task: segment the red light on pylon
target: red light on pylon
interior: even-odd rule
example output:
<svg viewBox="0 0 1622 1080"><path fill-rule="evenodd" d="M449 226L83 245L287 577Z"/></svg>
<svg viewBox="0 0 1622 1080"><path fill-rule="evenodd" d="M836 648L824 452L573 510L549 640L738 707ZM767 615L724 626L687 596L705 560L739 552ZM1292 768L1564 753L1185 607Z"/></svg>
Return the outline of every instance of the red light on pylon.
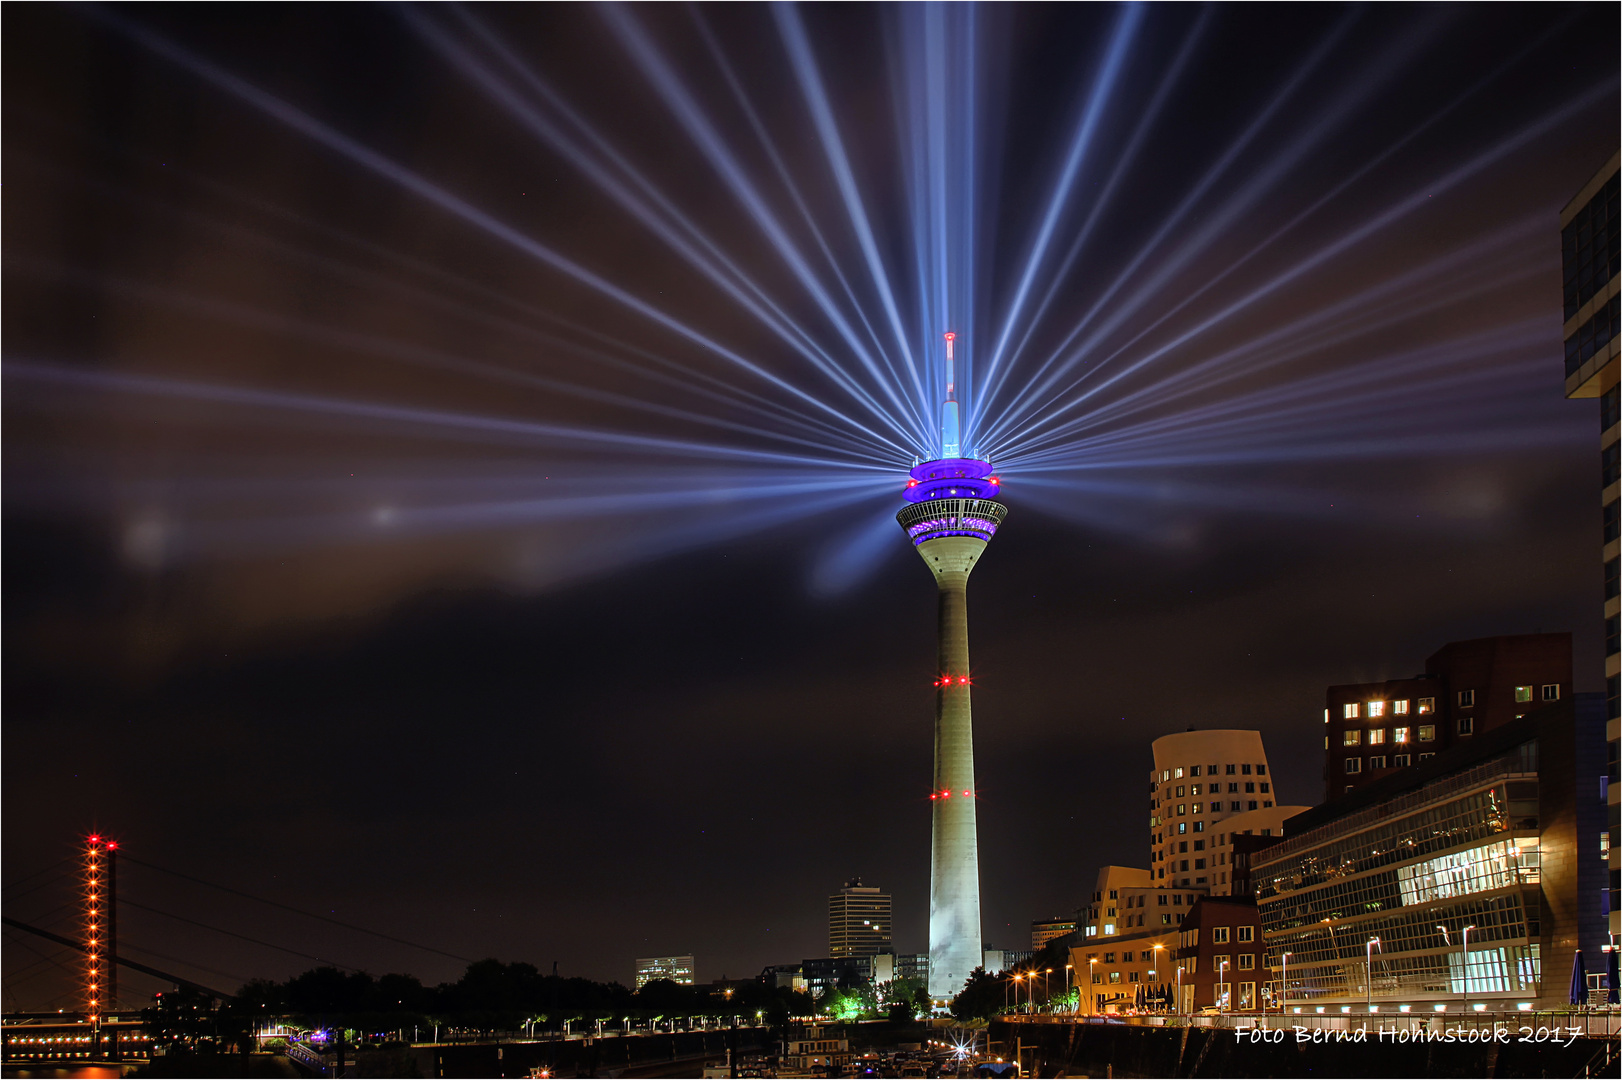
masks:
<svg viewBox="0 0 1622 1080"><path fill-rule="evenodd" d="M107 845L108 850L116 850L118 846L116 842L108 842Z"/></svg>
<svg viewBox="0 0 1622 1080"><path fill-rule="evenodd" d="M1000 485L1000 478L996 476L992 476L988 478L988 482L993 485Z"/></svg>
<svg viewBox="0 0 1622 1080"><path fill-rule="evenodd" d="M945 340L950 341L954 341L956 336L954 332L946 332L944 335Z"/></svg>

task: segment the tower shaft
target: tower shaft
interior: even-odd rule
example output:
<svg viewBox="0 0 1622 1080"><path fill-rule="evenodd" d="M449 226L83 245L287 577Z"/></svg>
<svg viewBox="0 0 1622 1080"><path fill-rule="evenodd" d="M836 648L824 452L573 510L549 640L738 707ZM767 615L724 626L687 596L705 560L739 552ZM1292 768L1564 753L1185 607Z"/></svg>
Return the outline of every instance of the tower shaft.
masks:
<svg viewBox="0 0 1622 1080"><path fill-rule="evenodd" d="M929 993L935 998L954 996L982 959L972 715L966 589L970 572L987 543L974 536L945 536L923 542L916 549L935 575L938 588L938 669L941 675L936 697L931 879Z"/></svg>

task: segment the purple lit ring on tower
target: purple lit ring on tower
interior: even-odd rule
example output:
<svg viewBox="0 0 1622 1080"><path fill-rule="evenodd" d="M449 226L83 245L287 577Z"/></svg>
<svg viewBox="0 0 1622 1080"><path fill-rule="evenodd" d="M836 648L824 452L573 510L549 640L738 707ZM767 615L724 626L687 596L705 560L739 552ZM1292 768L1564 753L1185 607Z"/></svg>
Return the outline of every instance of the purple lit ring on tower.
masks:
<svg viewBox="0 0 1622 1080"><path fill-rule="evenodd" d="M1000 493L1000 480L992 474L991 463L973 458L944 458L922 463L910 469L910 480L903 497L910 503L920 503L946 498L991 499Z"/></svg>
<svg viewBox="0 0 1622 1080"><path fill-rule="evenodd" d="M936 538L948 536L971 536L989 542L1006 515L1008 509L1001 504L987 499L971 498L945 498L906 506L897 514L897 519L915 546Z"/></svg>

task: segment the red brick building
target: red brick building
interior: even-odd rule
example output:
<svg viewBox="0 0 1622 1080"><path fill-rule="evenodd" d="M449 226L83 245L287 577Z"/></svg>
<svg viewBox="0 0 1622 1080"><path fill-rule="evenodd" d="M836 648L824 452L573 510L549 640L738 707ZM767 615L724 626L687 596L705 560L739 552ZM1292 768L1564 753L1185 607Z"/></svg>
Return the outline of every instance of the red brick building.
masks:
<svg viewBox="0 0 1622 1080"><path fill-rule="evenodd" d="M1554 702L1570 699L1572 691L1571 634L1556 633L1494 637L1447 644L1427 660L1425 673L1406 679L1328 687L1324 717L1326 802L1415 764Z"/></svg>

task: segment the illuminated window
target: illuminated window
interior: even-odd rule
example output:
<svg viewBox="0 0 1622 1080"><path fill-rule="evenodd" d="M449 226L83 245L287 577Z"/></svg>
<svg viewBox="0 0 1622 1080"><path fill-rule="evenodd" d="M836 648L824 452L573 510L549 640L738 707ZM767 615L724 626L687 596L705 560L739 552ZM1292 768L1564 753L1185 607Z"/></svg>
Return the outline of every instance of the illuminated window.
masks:
<svg viewBox="0 0 1622 1080"><path fill-rule="evenodd" d="M1187 832L1187 822L1179 822L1177 826L1177 830L1180 835Z"/></svg>
<svg viewBox="0 0 1622 1080"><path fill-rule="evenodd" d="M1350 746L1356 746L1361 744L1361 731L1354 729L1348 729L1343 734L1343 745Z"/></svg>
<svg viewBox="0 0 1622 1080"><path fill-rule="evenodd" d="M1514 699L1517 703L1528 702L1532 701L1532 694L1533 690L1532 686L1516 686L1514 689Z"/></svg>
<svg viewBox="0 0 1622 1080"><path fill-rule="evenodd" d="M1121 973L1118 971L1113 971L1109 973L1108 983L1113 984L1117 984L1121 982Z"/></svg>
<svg viewBox="0 0 1622 1080"><path fill-rule="evenodd" d="M1385 743L1386 732L1384 728L1371 729L1368 733L1368 741L1370 745L1380 745Z"/></svg>
<svg viewBox="0 0 1622 1080"><path fill-rule="evenodd" d="M1420 725L1418 728L1418 741L1434 741L1436 738L1436 729L1434 725Z"/></svg>
<svg viewBox="0 0 1622 1080"><path fill-rule="evenodd" d="M1190 789L1190 796L1200 796L1202 785L1192 785ZM1197 809L1195 812L1198 813Z"/></svg>
<svg viewBox="0 0 1622 1080"><path fill-rule="evenodd" d="M1381 769L1386 768L1386 758L1383 756L1371 756L1368 760L1368 766L1370 770Z"/></svg>
<svg viewBox="0 0 1622 1080"><path fill-rule="evenodd" d="M1343 705L1343 718L1348 719L1358 718L1360 707L1359 703L1347 703Z"/></svg>
<svg viewBox="0 0 1622 1080"><path fill-rule="evenodd" d="M1541 697L1543 701L1555 701L1559 700L1559 693L1560 689L1559 684L1544 684L1541 688Z"/></svg>
<svg viewBox="0 0 1622 1080"><path fill-rule="evenodd" d="M1417 712L1421 715L1429 714L1435 712L1435 699L1432 697L1422 697L1417 700Z"/></svg>
<svg viewBox="0 0 1622 1080"><path fill-rule="evenodd" d="M1470 690L1463 690L1458 692L1458 703L1459 707L1464 708L1474 707L1474 689Z"/></svg>
<svg viewBox="0 0 1622 1080"><path fill-rule="evenodd" d="M1195 801L1192 805L1191 813L1195 815L1201 814L1203 811L1203 804Z"/></svg>
<svg viewBox="0 0 1622 1080"><path fill-rule="evenodd" d="M1182 778L1184 775L1184 770L1181 766L1174 769L1174 778Z"/></svg>
<svg viewBox="0 0 1622 1080"><path fill-rule="evenodd" d="M1362 762L1361 758L1347 758L1344 763L1344 770L1346 774L1355 774L1362 772Z"/></svg>
<svg viewBox="0 0 1622 1080"><path fill-rule="evenodd" d="M1463 717L1458 720L1458 733L1461 735L1469 735L1473 734L1473 719L1468 717Z"/></svg>
<svg viewBox="0 0 1622 1080"><path fill-rule="evenodd" d="M1372 718L1377 717L1382 717L1385 713L1385 701L1370 701L1367 706L1367 715Z"/></svg>
<svg viewBox="0 0 1622 1080"><path fill-rule="evenodd" d="M1411 729L1408 727L1395 727L1393 730L1393 737L1392 742L1400 744L1405 744L1409 742Z"/></svg>
<svg viewBox="0 0 1622 1080"><path fill-rule="evenodd" d="M1393 713L1396 715L1408 715L1410 703L1408 699L1401 699L1393 702Z"/></svg>

